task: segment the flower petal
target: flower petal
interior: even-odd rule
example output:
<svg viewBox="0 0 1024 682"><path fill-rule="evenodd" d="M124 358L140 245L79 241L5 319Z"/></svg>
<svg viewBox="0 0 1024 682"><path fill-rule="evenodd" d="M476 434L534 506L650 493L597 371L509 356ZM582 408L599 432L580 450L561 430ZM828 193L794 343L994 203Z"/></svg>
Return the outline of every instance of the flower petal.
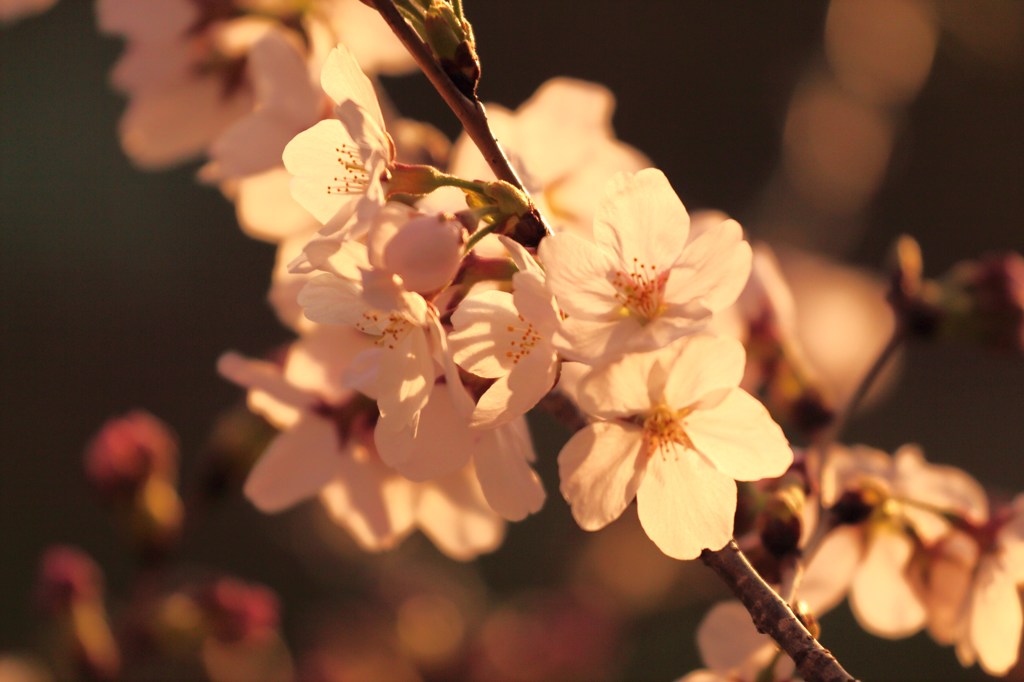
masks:
<svg viewBox="0 0 1024 682"><path fill-rule="evenodd" d="M649 458L646 475L637 492L637 509L639 518L646 533L662 552L676 559L693 559L700 555L703 549L719 550L732 538L737 495L735 482L712 467L696 454L679 448L656 452Z"/></svg>
<svg viewBox="0 0 1024 682"><path fill-rule="evenodd" d="M696 448L721 472L736 480L748 481L780 476L792 465L793 453L784 434L761 403L741 388L733 388L711 409L697 409L683 419L684 429Z"/></svg>
<svg viewBox="0 0 1024 682"><path fill-rule="evenodd" d="M598 530L617 518L632 501L645 473L644 462L641 456L641 431L639 427L599 421L578 431L563 448L558 457L561 493L570 504L574 518L583 530Z"/></svg>
<svg viewBox="0 0 1024 682"><path fill-rule="evenodd" d="M245 482L244 494L261 511L269 513L280 511L316 494L331 480L337 471L340 457L335 430L330 422L308 414L292 428L278 435L256 463Z"/></svg>
<svg viewBox="0 0 1024 682"><path fill-rule="evenodd" d="M484 497L473 466L469 465L449 476L420 485L416 513L419 526L441 551L453 559L464 561L472 559L480 554L492 551L500 545L504 537L506 524L491 508Z"/></svg>
<svg viewBox="0 0 1024 682"><path fill-rule="evenodd" d="M502 517L512 521L518 521L539 510L543 504L545 493L539 478L528 463L533 457L533 450L524 420L520 419L487 433L488 437L482 440L473 460L481 487L490 507Z"/></svg>
<svg viewBox="0 0 1024 682"><path fill-rule="evenodd" d="M664 400L670 406L679 409L693 405L706 395L719 390L738 387L743 376L746 353L740 341L726 337L716 337L709 334L700 334L675 341L671 348L678 356L670 364L664 391Z"/></svg>
<svg viewBox="0 0 1024 682"><path fill-rule="evenodd" d="M1019 654L1022 630L1022 609L1020 595L1011 573L998 558L990 557L979 564L972 601L969 630L970 638L982 669L990 675L1003 676L1016 664Z"/></svg>
<svg viewBox="0 0 1024 682"><path fill-rule="evenodd" d="M850 606L858 621L864 629L877 636L894 639L908 636L918 631L926 622L926 612L921 601L915 593L905 574L913 552L913 542L903 533L883 526L876 528L869 544L866 556L853 581L850 596Z"/></svg>

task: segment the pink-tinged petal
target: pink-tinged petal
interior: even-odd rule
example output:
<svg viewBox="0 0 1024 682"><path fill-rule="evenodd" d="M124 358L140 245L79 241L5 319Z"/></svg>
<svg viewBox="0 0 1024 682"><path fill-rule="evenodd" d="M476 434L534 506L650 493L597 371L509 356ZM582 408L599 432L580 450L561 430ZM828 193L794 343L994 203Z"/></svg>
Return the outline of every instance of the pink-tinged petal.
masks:
<svg viewBox="0 0 1024 682"><path fill-rule="evenodd" d="M638 427L608 422L598 422L578 431L561 450L558 458L561 493L570 504L574 518L583 530L599 530L620 516L635 497L638 488L645 475L645 462L641 454L642 430Z"/></svg>
<svg viewBox="0 0 1024 682"><path fill-rule="evenodd" d="M180 40L183 33L193 25L197 18L197 8L194 3L184 2L180 0L150 0L142 4L137 0L98 0L95 5L98 27L101 32L120 34L133 41L152 43L162 43Z"/></svg>
<svg viewBox="0 0 1024 682"><path fill-rule="evenodd" d="M647 473L637 492L637 508L639 519L647 535L666 555L678 559L692 559L698 557L703 549L719 550L732 538L737 495L735 481L717 471L696 454L678 448L652 453L647 464Z"/></svg>
<svg viewBox="0 0 1024 682"><path fill-rule="evenodd" d="M751 272L752 252L750 245L743 240L741 227L734 220L728 220L715 229L707 231L687 246L681 257L672 267L665 289L665 300L670 303L667 315L673 314L674 306L685 305L691 301L698 301L708 310L716 312L724 309L736 301L746 285Z"/></svg>
<svg viewBox="0 0 1024 682"><path fill-rule="evenodd" d="M1011 518L1000 531L997 537L997 543L1004 557L1005 564L1012 573L1017 583L1024 583L1024 494L1018 494L1013 501Z"/></svg>
<svg viewBox="0 0 1024 682"><path fill-rule="evenodd" d="M362 68L368 73L401 74L415 68L415 63L409 53L376 11L361 3L348 1L322 4L317 6L318 16L324 20L332 44L340 43L349 48Z"/></svg>
<svg viewBox="0 0 1024 682"><path fill-rule="evenodd" d="M538 254L547 274L547 283L562 309L571 316L605 320L619 317L622 306L616 299L617 291L611 282L611 277L620 267L612 255L596 245L570 233L561 233L544 238L538 248Z"/></svg>
<svg viewBox="0 0 1024 682"><path fill-rule="evenodd" d="M251 111L252 99L247 90L225 100L223 92L223 84L219 78L210 76L177 80L159 87L145 88L134 93L119 123L121 143L125 152L137 166L149 169L159 169L199 155L234 121Z"/></svg>
<svg viewBox="0 0 1024 682"><path fill-rule="evenodd" d="M337 470L341 453L338 446L337 434L331 422L309 415L287 431L283 432L274 439L252 469L244 485L244 494L262 512L271 513L280 511L317 494L333 477Z"/></svg>
<svg viewBox="0 0 1024 682"><path fill-rule="evenodd" d="M931 464L926 462L920 448L910 445L900 448L894 455L894 494L904 499L919 502L942 509L980 525L988 521L988 499L984 488L971 476L956 467ZM948 531L950 523L940 516L909 504L904 506L904 513L914 526L922 540L927 544L934 542Z"/></svg>
<svg viewBox="0 0 1024 682"><path fill-rule="evenodd" d="M375 91L370 80L363 72L353 55L343 44L339 44L328 56L321 73L321 87L336 104L341 104L347 100L351 100L367 114L381 129L385 128L384 120Z"/></svg>
<svg viewBox="0 0 1024 682"><path fill-rule="evenodd" d="M614 362L594 370L581 381L578 390L578 398L580 406L586 413L603 418L628 417L648 412L653 405L649 389L653 374L661 374L663 370L658 365L665 357L662 352L647 353L629 354Z"/></svg>
<svg viewBox="0 0 1024 682"><path fill-rule="evenodd" d="M298 134L285 147L282 157L285 167L293 176L291 190L293 198L323 224L341 215L349 215L353 212L362 187L356 174L346 168L349 150L355 148L355 142L341 122L335 119L327 119ZM355 164L361 164L365 161L361 158L355 158Z"/></svg>
<svg viewBox="0 0 1024 682"><path fill-rule="evenodd" d="M346 528L362 548L368 551L379 551L392 548L414 528L414 501L413 484L395 475L378 462L367 461L366 457L354 459L349 452L341 455L344 461L336 477L321 491L320 498L333 520Z"/></svg>
<svg viewBox="0 0 1024 682"><path fill-rule="evenodd" d="M331 274L323 274L309 280L299 294L298 301L303 308L307 318L317 323L355 326L364 322L365 313L371 313L363 298L363 291L360 284Z"/></svg>
<svg viewBox="0 0 1024 682"><path fill-rule="evenodd" d="M262 172L275 167L280 163L281 153L285 146L295 135L295 126L272 110L259 110L231 125L211 146L210 155L216 165L215 176L220 179L240 177Z"/></svg>
<svg viewBox="0 0 1024 682"><path fill-rule="evenodd" d="M481 488L490 507L503 518L513 521L523 520L527 515L539 511L545 499L545 492L539 478L528 462L533 459L533 450L524 420L520 419L488 432L486 437L481 440L473 459Z"/></svg>
<svg viewBox="0 0 1024 682"><path fill-rule="evenodd" d="M352 328L332 325L319 325L313 327L290 347L284 366L284 375L287 381L293 385L317 394L331 404L339 404L351 395L351 388L345 380L345 373L356 357L365 351L375 347L372 338Z"/></svg>
<svg viewBox="0 0 1024 682"><path fill-rule="evenodd" d="M549 340L559 328L561 321L559 310L543 276L537 273L520 271L513 276L513 298L516 310L529 322L534 325L543 336Z"/></svg>
<svg viewBox="0 0 1024 682"><path fill-rule="evenodd" d="M753 673L750 677L743 675L738 677L743 680L756 678L758 672L770 663L777 650L769 636L758 633L747 610L740 602L731 600L715 604L705 616L697 631L697 644L704 664L717 671L742 670Z"/></svg>
<svg viewBox="0 0 1024 682"><path fill-rule="evenodd" d="M683 419L684 429L696 448L721 472L736 480L748 481L781 476L792 465L793 453L783 432L760 402L742 389L734 388L711 409L697 409Z"/></svg>
<svg viewBox="0 0 1024 682"><path fill-rule="evenodd" d="M649 167L634 174L618 173L607 185L604 196L595 213L594 237L597 244L620 257L620 263L628 269L635 260L648 266L655 266L659 272L665 271L681 255L689 234L689 216L668 180L660 170Z"/></svg>
<svg viewBox="0 0 1024 682"><path fill-rule="evenodd" d="M491 552L499 546L504 538L506 524L490 507L485 499L473 467L469 465L451 475L419 485L416 512L418 525L442 552L451 558L462 561L468 561L483 553Z"/></svg>
<svg viewBox="0 0 1024 682"><path fill-rule="evenodd" d="M298 420L300 414L311 409L318 402L315 395L288 382L285 378L281 367L273 363L248 359L238 354L229 352L222 355L218 360L217 369L220 374L234 383L250 389L249 406L255 412L267 418L279 428L290 426Z"/></svg>
<svg viewBox="0 0 1024 682"><path fill-rule="evenodd" d="M501 377L479 398L470 422L471 427L485 426L491 428L504 424L532 409L550 390L557 379L559 365L556 357L550 350L546 352L538 348L521 360L507 377Z"/></svg>
<svg viewBox="0 0 1024 682"><path fill-rule="evenodd" d="M1011 573L997 557L988 557L979 564L972 598L969 630L971 643L977 655L979 664L986 673L995 676L1003 676L1016 664L1020 651L1023 620L1021 601L1017 586Z"/></svg>
<svg viewBox="0 0 1024 682"><path fill-rule="evenodd" d="M431 480L454 472L463 467L477 449L486 432L470 430L454 404L449 390L443 385L434 385L429 401L420 413L418 429L406 423L391 424L388 417L382 416L374 430L374 440L382 460L408 479L419 481Z"/></svg>
<svg viewBox="0 0 1024 682"><path fill-rule="evenodd" d="M248 236L272 243L278 243L287 238L300 235L311 235L318 225L308 212L292 199L290 192L290 176L285 169L279 167L236 181L236 212L241 227Z"/></svg>
<svg viewBox="0 0 1024 682"><path fill-rule="evenodd" d="M667 405L679 409L693 405L706 395L719 390L738 387L743 375L746 354L741 342L731 338L701 334L677 340L670 349L678 355L670 364L664 389L664 399Z"/></svg>
<svg viewBox="0 0 1024 682"><path fill-rule="evenodd" d="M953 530L930 551L926 579L925 605L928 613L928 632L940 645L950 645L966 635L969 622L969 607L974 575L979 556L978 544L964 532Z"/></svg>
<svg viewBox="0 0 1024 682"><path fill-rule="evenodd" d="M914 550L912 541L903 533L883 526L875 529L869 543L863 562L854 579L849 599L851 608L858 621L864 629L876 636L895 639L912 635L924 626L927 614L921 601L906 576L906 571Z"/></svg>
<svg viewBox="0 0 1024 682"><path fill-rule="evenodd" d="M803 579L800 584L799 597L808 603L814 613L820 616L841 602L848 592L861 561L864 551L864 536L862 528L854 526L841 526L828 533L819 548L806 567Z"/></svg>
<svg viewBox="0 0 1024 682"><path fill-rule="evenodd" d="M296 46L289 41L285 33L277 29L269 31L253 46L248 55L250 75L259 105L264 108L273 110L278 117L294 126L296 130L304 128L316 121L321 108L322 94L310 80L305 57Z"/></svg>
<svg viewBox="0 0 1024 682"><path fill-rule="evenodd" d="M874 487L880 487L888 492L893 459L885 452L865 446L846 447L834 445L827 450L822 472L822 501L825 507L830 507L836 503L844 492L851 489L860 489L867 481Z"/></svg>
<svg viewBox="0 0 1024 682"><path fill-rule="evenodd" d="M436 378L434 363L424 330L415 328L405 333L402 338L385 347L378 373L378 406L382 417L387 417L388 423L403 427L416 422L418 414L427 403Z"/></svg>

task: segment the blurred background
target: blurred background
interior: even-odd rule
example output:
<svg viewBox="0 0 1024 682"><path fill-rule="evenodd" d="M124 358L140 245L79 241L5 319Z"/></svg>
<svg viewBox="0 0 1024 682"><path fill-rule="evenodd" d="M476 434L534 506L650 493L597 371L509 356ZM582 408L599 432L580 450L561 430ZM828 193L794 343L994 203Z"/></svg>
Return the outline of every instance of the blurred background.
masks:
<svg viewBox="0 0 1024 682"><path fill-rule="evenodd" d="M1024 246L1024 3L982 0L931 3L786 1L717 3L673 0L558 2L466 1L483 65L482 98L514 108L551 76L564 75L605 83L617 96L616 133L662 167L689 209L716 208L738 218L750 235L879 271L896 235L910 233L921 242L927 275L939 275L960 259ZM240 391L215 375L215 359L227 348L257 356L290 339L264 301L275 249L242 236L227 200L194 180L197 164L155 174L134 170L119 149L115 127L124 102L108 87L108 73L122 46L97 34L90 1L63 0L48 13L0 29L0 397L0 651L46 658L45 636L31 592L41 554L51 543L70 543L88 552L105 571L108 600L114 607L130 600L140 569L82 476L82 449L106 419L140 406L170 423L181 441L184 489L198 485L215 419L240 403ZM190 527L174 563L183 574L219 571L271 588L280 598L283 635L297 659L307 649L356 647L415 662L422 676L450 677L444 653L471 649L480 680L547 675L554 678L671 679L700 665L693 634L708 603L726 596L701 564L669 561L643 538L631 513L598 535L578 530L557 491L555 457L567 434L542 416L531 423L549 498L541 513L511 527L502 549L471 564L452 563L417 535L389 554L366 556L313 503L271 518L260 514L232 487ZM883 399L853 422L845 439L891 450L908 441L921 444L930 461L958 465L1009 497L1024 488L1024 358L968 346L914 344L904 355L900 379ZM865 679L980 679L924 635L895 643L873 638L857 628L844 605L824 619L824 640L848 669ZM455 135L457 124L423 78L414 75L384 81L399 111ZM462 614L447 640L424 644L421 630L452 604ZM574 668L534 640L543 631L583 667ZM820 314L843 317L844 301L819 300ZM815 262L792 255L794 272ZM547 656L535 671L522 661ZM138 673L159 680L167 671Z"/></svg>

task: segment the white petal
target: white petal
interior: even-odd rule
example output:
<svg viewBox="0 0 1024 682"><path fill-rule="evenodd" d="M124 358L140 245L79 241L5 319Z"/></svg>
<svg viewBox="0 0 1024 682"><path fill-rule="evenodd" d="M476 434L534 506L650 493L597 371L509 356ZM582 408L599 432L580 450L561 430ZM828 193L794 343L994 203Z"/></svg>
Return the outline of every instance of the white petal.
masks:
<svg viewBox="0 0 1024 682"><path fill-rule="evenodd" d="M515 331L521 324L511 294L496 289L472 294L461 301L452 316L454 331L447 336L454 361L465 370L484 378L495 378L506 375L513 366L512 360L504 352L511 341L519 342Z"/></svg>
<svg viewBox="0 0 1024 682"><path fill-rule="evenodd" d="M429 399L436 378L433 358L423 328L413 328L405 333L403 337L393 344L384 347L378 372L377 397L380 414L394 424L402 426L412 424Z"/></svg>
<svg viewBox="0 0 1024 682"><path fill-rule="evenodd" d="M990 675L1003 676L1017 663L1021 643L1022 623L1022 607L1017 587L1010 572L1003 567L997 558L990 557L980 563L971 605L970 626L970 639L981 666Z"/></svg>
<svg viewBox="0 0 1024 682"><path fill-rule="evenodd" d="M736 388L728 391L725 398L711 409L697 409L683 420L685 430L695 447L721 472L737 480L749 481L780 476L792 465L793 454L785 435L762 404L742 389Z"/></svg>
<svg viewBox="0 0 1024 682"><path fill-rule="evenodd" d="M539 347L522 359L508 376L499 378L479 399L473 413L470 423L473 427L487 426L492 427L507 423L516 417L524 415L538 403L550 390L554 384L558 374L558 358L550 351L544 352Z"/></svg>
<svg viewBox="0 0 1024 682"><path fill-rule="evenodd" d="M336 104L351 100L365 111L382 130L385 126L377 97L370 80L363 72L353 55L343 44L339 44L329 55L324 64L321 74L321 87Z"/></svg>
<svg viewBox="0 0 1024 682"><path fill-rule="evenodd" d="M481 441L473 459L481 488L490 507L502 517L512 521L518 521L539 510L543 504L545 493L539 478L528 463L534 453L524 422L519 420L489 432Z"/></svg>
<svg viewBox="0 0 1024 682"><path fill-rule="evenodd" d="M660 273L672 265L683 251L689 233L689 216L665 175L659 170L650 167L633 174L619 173L609 182L595 215L594 236L598 245L618 255L622 263L629 267L634 258L648 266L655 265Z"/></svg>
<svg viewBox="0 0 1024 682"><path fill-rule="evenodd" d="M742 230L736 221L728 220L715 229L707 231L686 247L681 259L674 264L666 285L665 300L675 306L686 306L692 301L699 301L702 306L713 312L722 310L736 301L748 281L751 269L752 257L751 247L742 237ZM665 315L672 315L672 307Z"/></svg>
<svg viewBox="0 0 1024 682"><path fill-rule="evenodd" d="M338 475L321 491L320 498L334 521L344 526L353 536L360 546L369 551L378 551L392 548L413 529L414 522L413 505L413 484L396 475L378 462L365 459L356 460L346 454L347 461L340 469Z"/></svg>
<svg viewBox="0 0 1024 682"><path fill-rule="evenodd" d="M418 428L414 429L410 424L388 424L388 418L383 417L379 420L374 432L375 443L383 461L407 478L416 481L431 480L451 473L463 467L476 450L484 432L470 430L466 422L454 405L449 391L445 385L435 385L427 403L420 414Z"/></svg>
<svg viewBox="0 0 1024 682"><path fill-rule="evenodd" d="M487 504L472 466L468 466L451 475L419 486L417 509L417 522L424 532L442 552L453 559L465 561L498 548L504 537L506 524Z"/></svg>
<svg viewBox="0 0 1024 682"><path fill-rule="evenodd" d="M561 493L570 504L574 518L583 530L598 530L617 518L633 500L645 472L641 451L641 428L613 423L599 422L588 426L577 432L562 449L558 457Z"/></svg>
<svg viewBox="0 0 1024 682"><path fill-rule="evenodd" d="M746 608L738 601L731 600L716 604L707 612L698 629L697 642L701 657L705 664L716 671L726 671L750 667L761 669L769 663L776 650L772 640L766 635L758 633ZM754 664L748 667L748 662Z"/></svg>
<svg viewBox="0 0 1024 682"><path fill-rule="evenodd" d="M637 493L638 516L646 533L662 552L676 559L694 559L705 549L719 550L731 539L736 505L736 485L732 479L718 472L695 453L679 449L655 452L649 458L646 475Z"/></svg>
<svg viewBox="0 0 1024 682"><path fill-rule="evenodd" d="M609 316L617 316L622 306L616 299L617 292L609 277L620 268L614 256L596 245L571 233L560 233L543 239L538 248L538 255L545 268L548 284L559 304L569 315L592 319L610 319Z"/></svg>
<svg viewBox="0 0 1024 682"><path fill-rule="evenodd" d="M578 387L578 398L581 408L589 414L605 418L622 417L646 413L652 406L650 386L653 374L661 371L658 363L665 359L666 354L661 352L628 354L617 361L596 369L583 378ZM662 383L655 388L655 392L661 394Z"/></svg>
<svg viewBox="0 0 1024 682"><path fill-rule="evenodd" d="M339 120L327 119L298 134L285 147L282 157L285 166L294 177L291 185L292 197L321 223L326 223L344 210L347 215L355 210L355 203L359 195L356 188L350 193L333 190L339 186L343 188L348 171L339 160L338 148L355 147L355 141ZM357 163L366 161L360 158Z"/></svg>
<svg viewBox="0 0 1024 682"><path fill-rule="evenodd" d="M877 636L895 639L908 636L918 631L925 624L926 614L924 607L907 578L906 571L913 552L913 543L904 533L885 527L878 527L871 538L862 564L855 577L850 593L850 606L858 621L864 629Z"/></svg>
<svg viewBox="0 0 1024 682"><path fill-rule="evenodd" d="M854 526L841 526L828 533L819 548L806 567L804 576L799 589L799 597L806 601L816 615L821 616L841 602L848 592L860 563L864 550L864 537L862 528Z"/></svg>
<svg viewBox="0 0 1024 682"><path fill-rule="evenodd" d="M262 511L269 513L280 511L318 493L336 473L342 454L339 450L336 431L329 421L310 415L289 430L282 433L273 440L251 471L244 485L244 492L247 498Z"/></svg>
<svg viewBox="0 0 1024 682"><path fill-rule="evenodd" d="M363 290L360 283L338 277L332 274L322 274L308 280L299 294L298 301L303 308L306 316L309 320L324 324L335 324L355 326L364 322L365 313L371 315L375 312L370 310L363 297Z"/></svg>
<svg viewBox="0 0 1024 682"><path fill-rule="evenodd" d="M670 364L664 391L664 399L669 406L679 409L693 405L706 395L720 389L736 388L743 376L746 353L740 342L728 337L716 337L709 334L700 334L676 341L671 348L678 356Z"/></svg>

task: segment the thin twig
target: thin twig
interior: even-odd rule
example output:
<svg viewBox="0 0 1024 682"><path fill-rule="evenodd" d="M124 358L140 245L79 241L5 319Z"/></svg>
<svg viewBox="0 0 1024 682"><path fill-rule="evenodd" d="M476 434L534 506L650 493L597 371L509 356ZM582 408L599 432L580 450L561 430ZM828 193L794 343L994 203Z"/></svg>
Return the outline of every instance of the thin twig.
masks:
<svg viewBox="0 0 1024 682"><path fill-rule="evenodd" d="M723 549L716 551L705 550L701 555L702 561L718 574L749 612L758 631L771 636L794 662L802 677L809 682L852 682L856 679L845 671L828 650L823 647L799 620L787 604L759 575L732 540Z"/></svg>
<svg viewBox="0 0 1024 682"><path fill-rule="evenodd" d="M467 98L454 84L435 58L430 48L404 19L392 0L370 0L389 26L413 57L426 76L459 120L465 130L480 151L491 170L498 179L509 183L519 190L528 194L527 190L491 131L483 105L477 100ZM551 230L539 213L535 214L545 234L551 234Z"/></svg>

